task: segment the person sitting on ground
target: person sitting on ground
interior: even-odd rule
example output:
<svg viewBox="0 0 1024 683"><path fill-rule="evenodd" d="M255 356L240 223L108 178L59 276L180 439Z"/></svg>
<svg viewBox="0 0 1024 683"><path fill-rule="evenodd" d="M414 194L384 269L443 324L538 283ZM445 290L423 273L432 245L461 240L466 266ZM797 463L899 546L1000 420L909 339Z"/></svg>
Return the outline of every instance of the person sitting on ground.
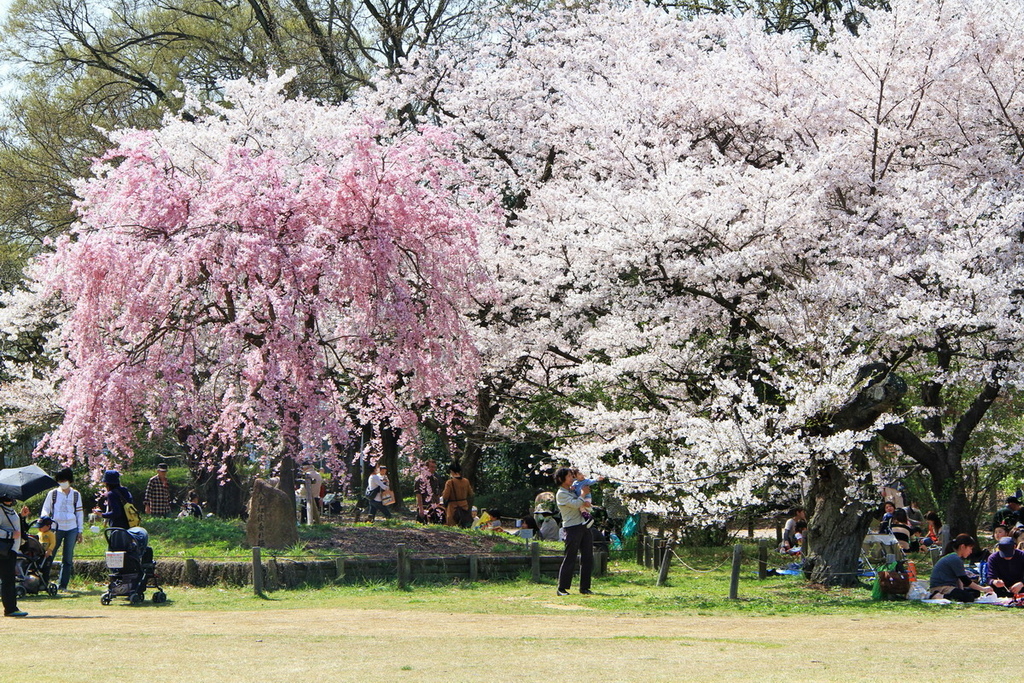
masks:
<svg viewBox="0 0 1024 683"><path fill-rule="evenodd" d="M540 529L535 519L532 515L528 515L520 521L520 529L525 531L519 535L529 539L539 538L540 534Z"/></svg>
<svg viewBox="0 0 1024 683"><path fill-rule="evenodd" d="M203 517L203 513L198 494L194 491L190 491L188 495L188 502L183 505L178 517L182 519L189 518L196 518L200 519Z"/></svg>
<svg viewBox="0 0 1024 683"><path fill-rule="evenodd" d="M559 540L560 532L560 526L554 514L548 510L543 510L538 514L544 519L540 525L540 536L542 540L551 541L555 541Z"/></svg>
<svg viewBox="0 0 1024 683"><path fill-rule="evenodd" d="M987 561L988 575L988 583L999 597L1017 596L1024 587L1024 551L1016 549L1013 537L1005 534L997 543L997 550L990 554Z"/></svg>
<svg viewBox="0 0 1024 683"><path fill-rule="evenodd" d="M919 535L922 533L926 526L923 512L921 511L917 502L912 502L903 508L907 515L911 530Z"/></svg>
<svg viewBox="0 0 1024 683"><path fill-rule="evenodd" d="M798 559L802 555L802 551L807 532L807 521L801 520L796 523L793 539L794 544L783 552Z"/></svg>
<svg viewBox="0 0 1024 683"><path fill-rule="evenodd" d="M911 527L905 509L899 508L894 511L890 524L890 532L896 539L900 547L904 551L917 551L919 546L917 536Z"/></svg>
<svg viewBox="0 0 1024 683"><path fill-rule="evenodd" d="M791 549L799 545L799 541L796 537L797 532L796 525L802 521L806 522L806 510L802 507L795 507L789 511L789 518L784 526L782 542L780 545L780 551L786 553Z"/></svg>
<svg viewBox="0 0 1024 683"><path fill-rule="evenodd" d="M1010 535L1005 526L998 525L992 530L992 534L994 545L989 550L990 554L998 552L998 544L1001 539Z"/></svg>
<svg viewBox="0 0 1024 683"><path fill-rule="evenodd" d="M996 512L993 518L991 528L1002 525L1008 529L1012 529L1019 524L1024 524L1024 509L1022 509L1020 502L1016 497L1010 496L1005 499L1005 505Z"/></svg>
<svg viewBox="0 0 1024 683"><path fill-rule="evenodd" d="M941 558L933 567L930 580L930 598L944 598L958 602L973 602L983 593L993 593L994 589L989 586L981 586L968 576L963 560L972 554L977 544L969 534L960 534L951 542L952 552Z"/></svg>
<svg viewBox="0 0 1024 683"><path fill-rule="evenodd" d="M478 528L485 530L490 530L501 531L501 524L500 511L496 509L492 509L490 510L486 510L479 518Z"/></svg>
<svg viewBox="0 0 1024 683"><path fill-rule="evenodd" d="M928 547L935 546L943 548L946 531L938 514L932 510L925 514L925 518L927 525L927 529L920 542L922 546Z"/></svg>
<svg viewBox="0 0 1024 683"><path fill-rule="evenodd" d="M896 507L894 503L890 501L885 501L883 507L883 512L879 526L878 533L883 535L891 533L891 523Z"/></svg>

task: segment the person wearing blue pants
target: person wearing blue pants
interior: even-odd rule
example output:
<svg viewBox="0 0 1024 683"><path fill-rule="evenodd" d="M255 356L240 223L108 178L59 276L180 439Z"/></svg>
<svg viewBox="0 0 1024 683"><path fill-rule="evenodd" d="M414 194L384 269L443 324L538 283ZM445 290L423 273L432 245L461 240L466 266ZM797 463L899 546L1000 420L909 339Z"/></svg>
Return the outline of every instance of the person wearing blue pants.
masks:
<svg viewBox="0 0 1024 683"><path fill-rule="evenodd" d="M84 518L82 498L79 492L70 486L74 478L71 468L65 468L55 474L58 487L48 492L45 496L40 517L50 517L55 523L56 544L52 555L56 559L57 550L63 548L58 583L59 590L67 590L73 569L74 550L77 543L81 541L84 528Z"/></svg>

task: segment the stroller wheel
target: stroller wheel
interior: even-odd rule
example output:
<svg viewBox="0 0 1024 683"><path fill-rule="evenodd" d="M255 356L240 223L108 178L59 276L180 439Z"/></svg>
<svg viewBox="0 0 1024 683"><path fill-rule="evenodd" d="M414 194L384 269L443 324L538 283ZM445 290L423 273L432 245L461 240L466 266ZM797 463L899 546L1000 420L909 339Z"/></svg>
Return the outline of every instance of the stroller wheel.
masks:
<svg viewBox="0 0 1024 683"><path fill-rule="evenodd" d="M166 602L167 598L166 593L161 590L154 593L151 598L153 603L157 604L161 604Z"/></svg>
<svg viewBox="0 0 1024 683"><path fill-rule="evenodd" d="M100 601L101 599L101 604L105 605L109 605L111 603L112 599L109 593L105 593L101 596Z"/></svg>
<svg viewBox="0 0 1024 683"><path fill-rule="evenodd" d="M27 596L27 591L25 587L19 584L16 588L16 596L18 599L23 598Z"/></svg>
<svg viewBox="0 0 1024 683"><path fill-rule="evenodd" d="M59 590L57 584L51 583L47 585L46 591L49 596L53 597L57 595Z"/></svg>
<svg viewBox="0 0 1024 683"><path fill-rule="evenodd" d="M132 593L129 597L129 602L134 605L142 603L144 599L144 596L138 593Z"/></svg>

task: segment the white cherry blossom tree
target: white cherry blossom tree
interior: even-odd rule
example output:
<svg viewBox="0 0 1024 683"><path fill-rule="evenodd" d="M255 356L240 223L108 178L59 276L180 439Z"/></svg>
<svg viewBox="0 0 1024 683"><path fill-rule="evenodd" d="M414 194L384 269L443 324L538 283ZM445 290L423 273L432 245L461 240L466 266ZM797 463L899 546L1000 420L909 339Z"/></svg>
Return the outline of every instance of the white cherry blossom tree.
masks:
<svg viewBox="0 0 1024 683"><path fill-rule="evenodd" d="M822 51L793 36L766 35L752 18L704 18L685 23L643 6L550 14L534 22L504 24L473 54L443 56L379 90L380 103L413 101L460 133L473 169L506 195L507 226L483 241L504 302L481 315L481 338L494 375L516 367L522 386L560 395L572 419L561 435L562 455L595 474L605 474L641 504L705 517L725 515L753 497L769 495L811 477L811 578L828 583L851 583L873 491L872 460L863 448L881 432L930 469L957 531L970 522L956 517L958 458L994 399L1020 382L1021 110L1019 87L1024 71L1020 8L1015 2L903 0L886 12L870 12L859 36L839 35ZM908 382L924 397L924 422L903 411ZM944 409L943 392L973 393L962 415Z"/></svg>

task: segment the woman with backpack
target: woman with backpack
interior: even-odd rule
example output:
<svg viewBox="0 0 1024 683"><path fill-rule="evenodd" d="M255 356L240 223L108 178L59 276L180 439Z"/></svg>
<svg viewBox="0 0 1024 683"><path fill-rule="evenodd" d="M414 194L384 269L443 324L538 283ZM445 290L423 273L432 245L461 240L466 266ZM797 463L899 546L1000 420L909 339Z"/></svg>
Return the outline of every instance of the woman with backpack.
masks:
<svg viewBox="0 0 1024 683"><path fill-rule="evenodd" d="M103 476L103 483L106 489L104 496L106 507L106 511L101 515L106 519L108 527L129 529L131 525L124 505L133 503L132 496L128 489L120 485L120 473L115 470L107 470Z"/></svg>
<svg viewBox="0 0 1024 683"><path fill-rule="evenodd" d="M82 534L84 527L83 505L80 493L71 486L73 479L73 470L69 467L58 471L54 477L59 486L48 492L45 496L40 515L45 518L51 518L55 523L54 529L56 544L53 550L55 556L58 549L63 548L58 584L59 591L67 590L73 569L74 550L77 543L82 541Z"/></svg>

